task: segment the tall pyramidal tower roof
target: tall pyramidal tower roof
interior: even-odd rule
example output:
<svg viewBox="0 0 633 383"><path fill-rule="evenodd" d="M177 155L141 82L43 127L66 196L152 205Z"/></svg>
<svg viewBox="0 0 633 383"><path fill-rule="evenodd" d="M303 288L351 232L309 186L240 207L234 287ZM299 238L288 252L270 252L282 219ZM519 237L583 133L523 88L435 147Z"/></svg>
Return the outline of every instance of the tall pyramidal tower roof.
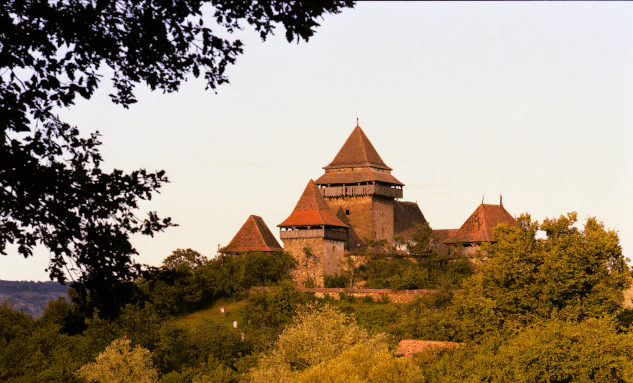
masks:
<svg viewBox="0 0 633 383"><path fill-rule="evenodd" d="M392 185L404 186L404 184L397 180L391 173L392 168L386 165L378 153L361 128L357 125L340 150L332 162L323 168L326 173L316 180L316 184L321 185L338 185L349 184L372 183L377 182Z"/></svg>
<svg viewBox="0 0 633 383"><path fill-rule="evenodd" d="M249 217L226 248L231 252L260 251L283 251L283 249L260 216L250 215Z"/></svg>
<svg viewBox="0 0 633 383"><path fill-rule="evenodd" d="M393 170L386 165L379 155L374 147L361 128L357 125L340 150L332 162L323 169L333 169L355 167L373 167L381 169Z"/></svg>
<svg viewBox="0 0 633 383"><path fill-rule="evenodd" d="M302 195L290 216L278 226L281 227L304 226L314 226L321 225L343 227L348 227L341 220L336 217L329 207L313 180L310 180Z"/></svg>

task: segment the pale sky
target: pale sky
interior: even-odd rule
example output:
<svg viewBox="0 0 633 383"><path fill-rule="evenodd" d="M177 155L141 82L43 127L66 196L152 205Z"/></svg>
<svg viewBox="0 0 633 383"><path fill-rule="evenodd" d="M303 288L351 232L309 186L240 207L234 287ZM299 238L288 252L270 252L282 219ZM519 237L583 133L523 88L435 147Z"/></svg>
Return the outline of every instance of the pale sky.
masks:
<svg viewBox="0 0 633 383"><path fill-rule="evenodd" d="M166 171L170 181L137 215L156 209L161 217L170 216L179 226L152 237L135 236L132 241L140 254L135 261L156 266L176 248L190 248L212 258L220 245L227 245L250 214L260 215L279 240L278 224L290 214L309 180L319 178L355 127L357 114L362 128L395 177L405 184L403 201L416 201L434 229L459 228L486 195L484 203L498 203L500 193L507 210L514 216L528 211L536 221L577 210L581 223L593 215L619 233L625 256L633 258L633 50L633 4L625 2L523 2L467 3L427 2L423 3L360 3L338 15L327 16L308 43L286 43L283 28L263 44L250 29L237 35L245 44L245 53L227 70L231 84L220 87L217 94L204 90L204 80L190 79L177 94L166 95L139 87L136 92L139 103L126 110L109 102L111 90L107 70L98 92L90 101L80 100L72 109L60 111L61 117L86 133L97 130L102 133L104 169ZM47 280L48 251L41 247L34 258L23 260L14 249L0 260L0 280Z"/></svg>

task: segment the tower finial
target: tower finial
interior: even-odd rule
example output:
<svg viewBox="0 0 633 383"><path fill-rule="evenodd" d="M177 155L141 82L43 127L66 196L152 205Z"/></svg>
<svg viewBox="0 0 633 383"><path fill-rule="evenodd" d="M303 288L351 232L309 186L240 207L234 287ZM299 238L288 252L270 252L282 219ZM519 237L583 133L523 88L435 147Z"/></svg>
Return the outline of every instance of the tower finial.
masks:
<svg viewBox="0 0 633 383"><path fill-rule="evenodd" d="M500 193L500 206L503 206L502 200L502 196Z"/></svg>
<svg viewBox="0 0 633 383"><path fill-rule="evenodd" d="M482 200L481 204L483 204L485 196L485 193L482 198Z"/></svg>

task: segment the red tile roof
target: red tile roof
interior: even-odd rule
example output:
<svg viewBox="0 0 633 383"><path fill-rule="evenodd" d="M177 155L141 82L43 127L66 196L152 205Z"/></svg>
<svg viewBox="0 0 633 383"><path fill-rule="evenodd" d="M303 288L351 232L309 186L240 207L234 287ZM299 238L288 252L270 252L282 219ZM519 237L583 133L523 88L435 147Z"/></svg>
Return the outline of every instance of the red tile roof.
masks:
<svg viewBox="0 0 633 383"><path fill-rule="evenodd" d="M358 167L372 166L383 169L392 170L382 160L373 146L360 127L357 125L340 150L332 162L323 169Z"/></svg>
<svg viewBox="0 0 633 383"><path fill-rule="evenodd" d="M403 356L407 358L411 358L415 353L419 353L427 351L437 351L444 348L454 348L459 347L465 345L462 343L440 341L413 340L409 339L400 341L398 348L393 354Z"/></svg>
<svg viewBox="0 0 633 383"><path fill-rule="evenodd" d="M234 253L249 251L284 251L261 217L252 215L251 215L246 221L225 249L229 252Z"/></svg>
<svg viewBox="0 0 633 383"><path fill-rule="evenodd" d="M436 241L441 242L442 242L448 239L456 234L459 229L434 229L433 231Z"/></svg>
<svg viewBox="0 0 633 383"><path fill-rule="evenodd" d="M404 184L402 183L393 176L391 174L374 172L367 169L367 170L348 172L328 172L324 174L314 182L319 185L336 184L351 184L363 182L375 181L404 186Z"/></svg>
<svg viewBox="0 0 633 383"><path fill-rule="evenodd" d="M411 240L411 234L414 232L416 224L422 224L427 222L418 205L416 202L394 201L394 236L401 235L407 240Z"/></svg>
<svg viewBox="0 0 633 383"><path fill-rule="evenodd" d="M452 237L444 241L445 244L453 244L458 242L465 243L469 243L489 241L493 240L492 229L501 223L506 223L509 225L516 225L516 221L505 209L502 205L481 204L477 208Z"/></svg>
<svg viewBox="0 0 633 383"><path fill-rule="evenodd" d="M344 223L339 220L331 210L322 196L313 180L310 180L307 186L293 211L289 217L277 226L281 227L304 226L326 225L330 226L347 227Z"/></svg>

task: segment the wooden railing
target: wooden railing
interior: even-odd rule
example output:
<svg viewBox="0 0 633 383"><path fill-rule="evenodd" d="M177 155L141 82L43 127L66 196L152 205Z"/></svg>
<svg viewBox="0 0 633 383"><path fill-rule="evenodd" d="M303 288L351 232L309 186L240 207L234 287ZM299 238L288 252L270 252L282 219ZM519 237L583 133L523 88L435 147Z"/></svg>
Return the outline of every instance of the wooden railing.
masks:
<svg viewBox="0 0 633 383"><path fill-rule="evenodd" d="M334 186L319 188L321 194L325 197L353 196L374 195L384 196L394 198L403 198L403 188L394 188L383 185L346 185L344 186Z"/></svg>
<svg viewBox="0 0 633 383"><path fill-rule="evenodd" d="M308 229L306 230L294 230L280 231L280 237L282 240L287 239L310 238L323 238L336 240L343 241L347 241L347 233L344 231L340 231L324 229Z"/></svg>

